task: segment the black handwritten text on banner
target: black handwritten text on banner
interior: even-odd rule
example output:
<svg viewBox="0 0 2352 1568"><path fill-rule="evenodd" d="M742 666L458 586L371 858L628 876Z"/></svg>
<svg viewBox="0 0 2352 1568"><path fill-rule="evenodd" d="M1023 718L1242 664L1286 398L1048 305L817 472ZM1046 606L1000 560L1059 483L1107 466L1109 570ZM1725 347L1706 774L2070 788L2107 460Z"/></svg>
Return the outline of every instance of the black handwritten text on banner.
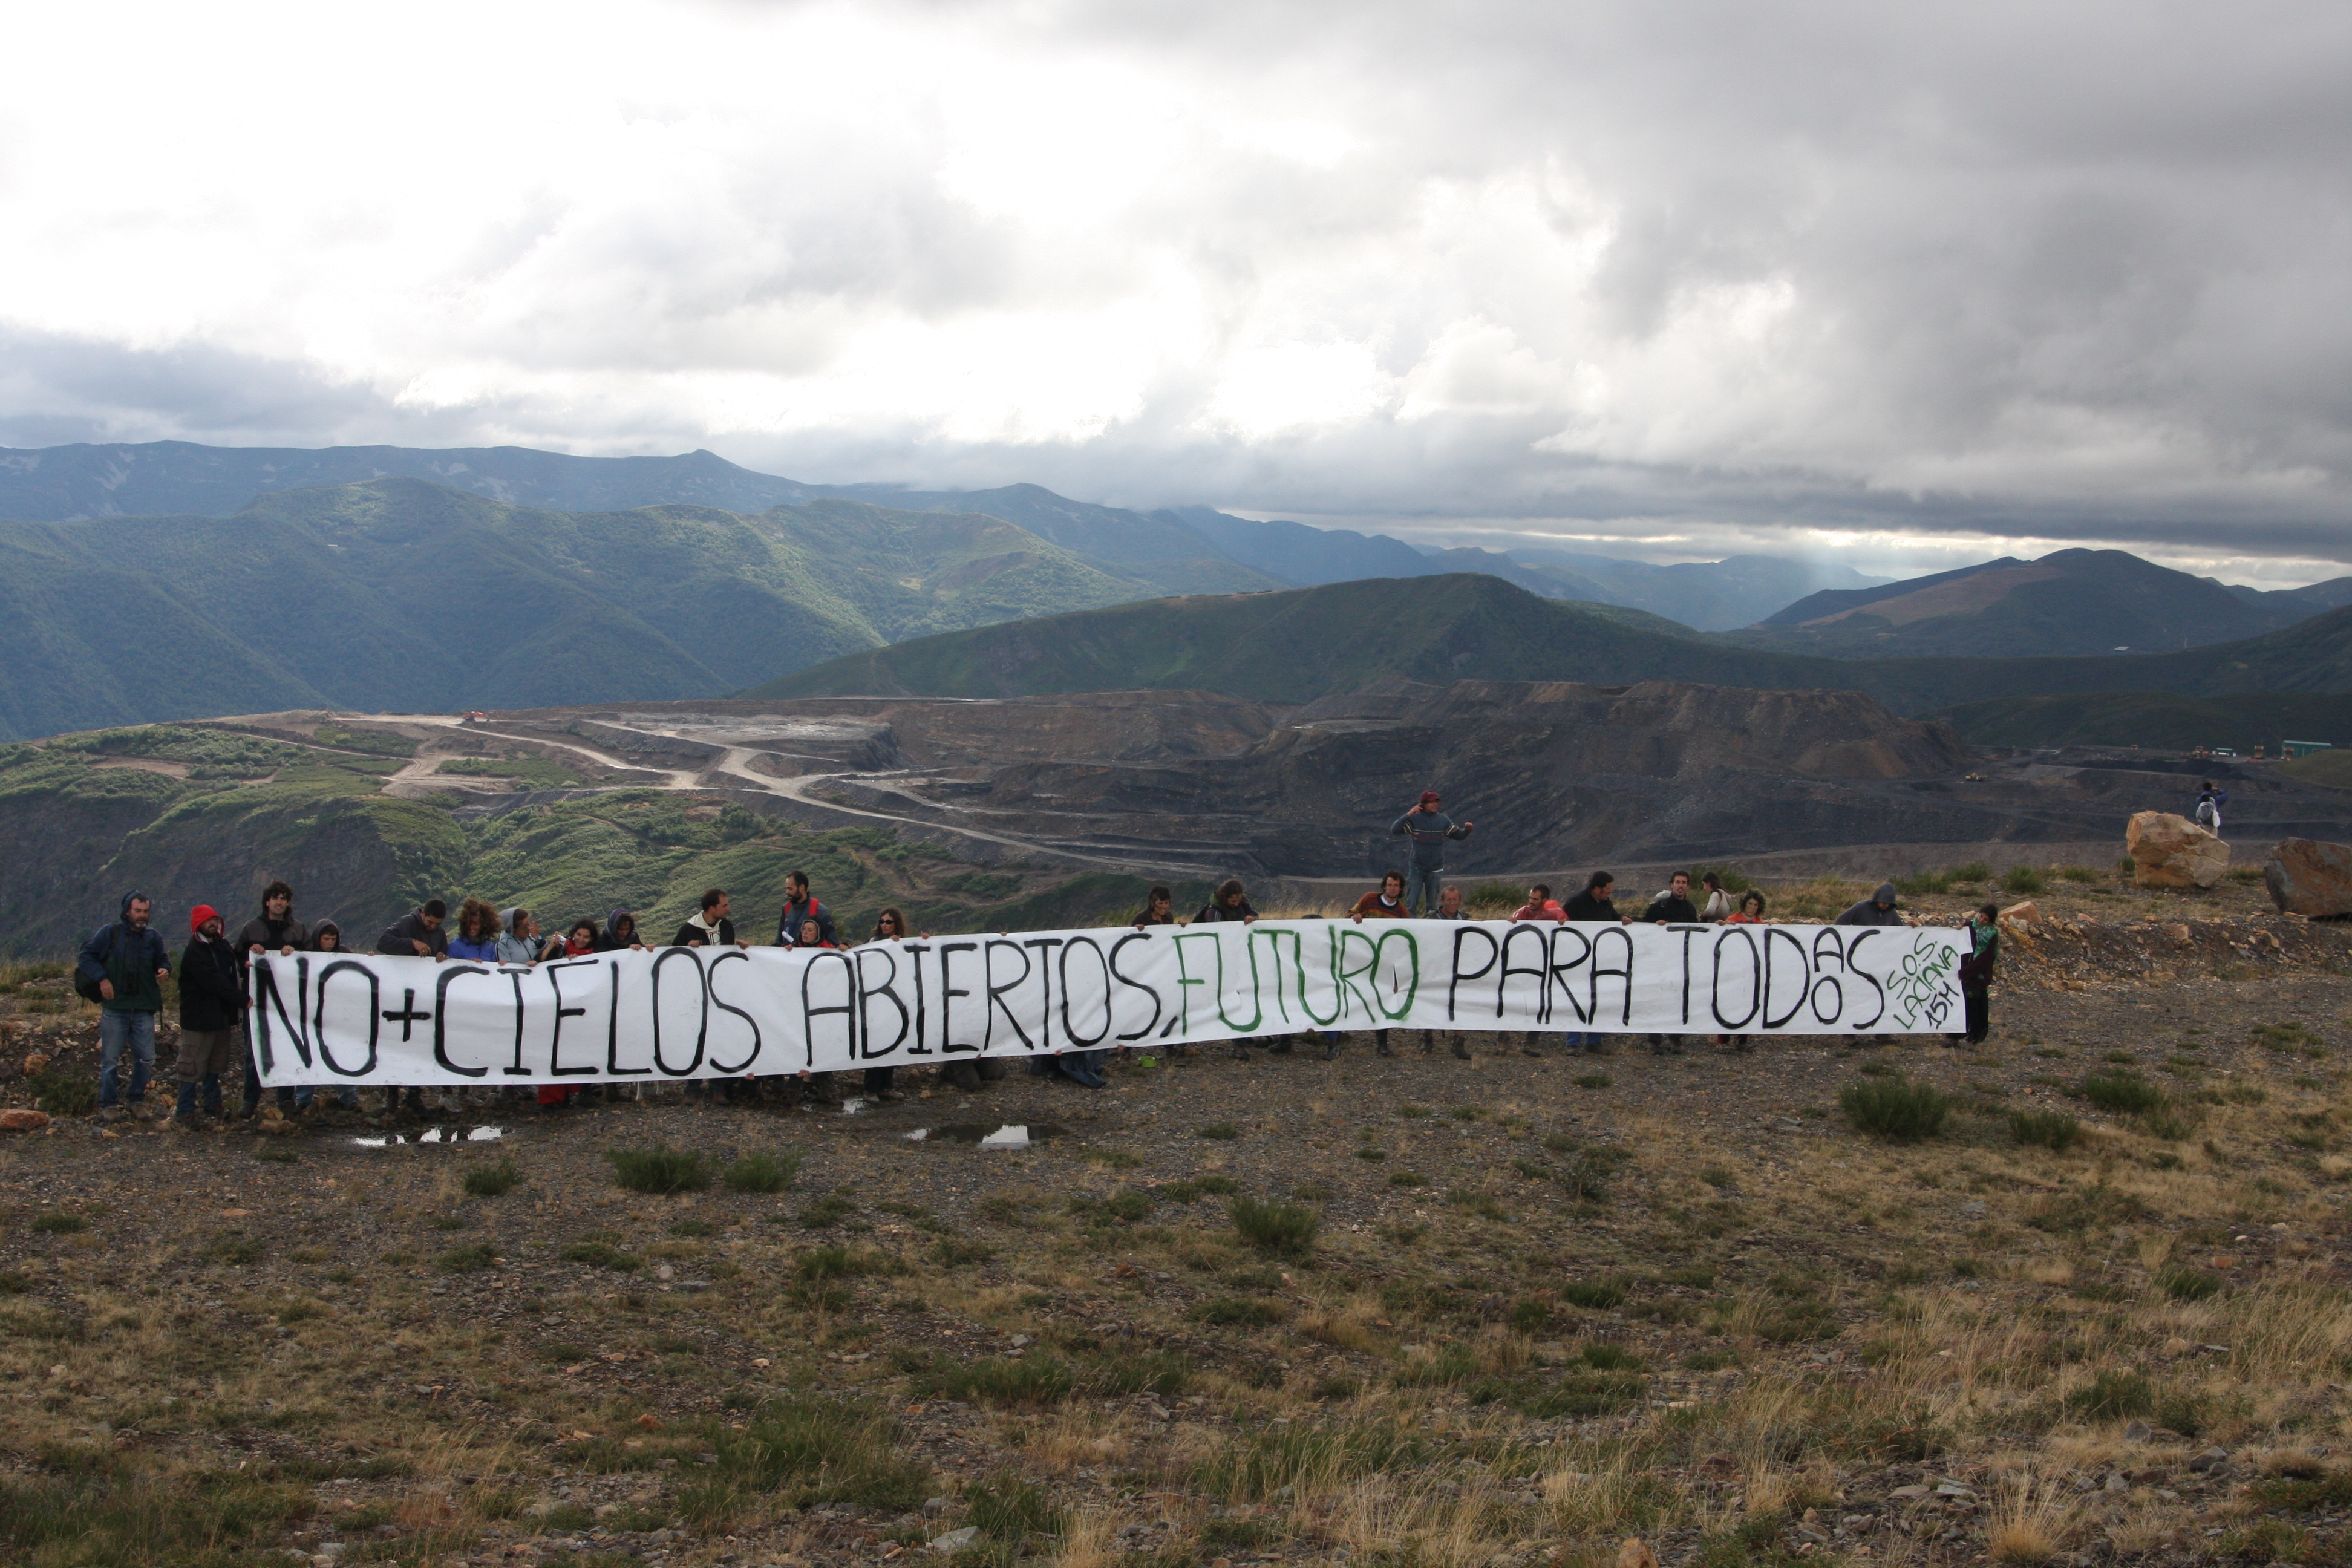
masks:
<svg viewBox="0 0 2352 1568"><path fill-rule="evenodd" d="M1267 921L1257 923L961 936L846 949L669 948L605 953L528 967L351 953L257 957L251 968L251 1034L266 1083L515 1084L730 1077L1226 1039L1314 1029L1424 1028L1783 1034L1943 1033L1958 1026L1961 933L1937 929L1740 925L1616 925L1489 922Z"/></svg>

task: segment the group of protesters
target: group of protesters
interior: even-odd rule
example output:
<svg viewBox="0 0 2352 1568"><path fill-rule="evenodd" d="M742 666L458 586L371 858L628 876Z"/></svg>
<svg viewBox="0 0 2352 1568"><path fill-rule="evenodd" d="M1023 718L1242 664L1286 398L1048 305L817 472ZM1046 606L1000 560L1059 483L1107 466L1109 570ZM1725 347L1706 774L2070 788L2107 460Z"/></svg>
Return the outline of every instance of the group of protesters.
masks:
<svg viewBox="0 0 2352 1568"><path fill-rule="evenodd" d="M205 903L194 907L177 973L180 1029L172 1126L187 1131L212 1129L226 1116L225 1084L241 1068L241 1117L307 1116L323 1109L322 1093L345 1110L362 1110L357 1088L278 1088L268 1107L247 1024L248 967L256 955L346 952L343 933L332 920L309 927L293 915L294 889L281 879L262 889L259 912L230 936L224 913ZM446 902L434 898L389 924L373 943L375 953L524 966L630 949L740 945L728 891L712 887L665 944L644 934L627 908L543 931L531 910L463 899L452 930ZM100 1007L100 1118L143 1118L155 1060L155 1023L173 969L146 894L124 896L115 921L94 931L77 956L76 987ZM1762 923L1767 896L1749 888L1734 900L1718 872L1704 872L1696 896L1689 872L1678 870L1637 912L1617 907L1613 875L1597 870L1564 902L1538 882L1509 918L1514 922ZM1348 920L1465 920L1462 889L1444 880L1444 847L1473 831L1443 813L1441 796L1430 790L1391 828L1412 844L1410 869L1390 869L1346 911ZM688 1083L685 1093L732 1102L769 1098L839 1105L846 1074L807 1073ZM774 940L779 946L829 949L849 946L803 871L790 872ZM1959 966L1970 1042L1986 1037L1988 988L1998 947L1997 910L1990 904L1971 914L1972 949ZM1133 928L1258 921L1242 880L1226 879L1188 922L1177 916L1169 887L1151 887ZM555 1110L604 1090L551 1086L440 1091L465 1100L524 1099ZM1098 1089L1110 1049L1035 1058L1030 1070ZM1909 924L1890 882L1836 918L1839 925ZM1318 1038L1326 1060L1338 1054L1340 1035L1321 1031L1234 1040L1234 1055L1250 1060L1253 1047L1291 1055L1301 1038ZM984 1058L940 1067L943 1080L967 1091L1004 1076L1003 1062ZM422 1086L384 1088L382 1116L431 1114ZM862 1093L886 1102L903 1099L893 1066L862 1068ZM866 942L897 942L916 935L897 908L881 910ZM1423 1030L1420 1049L1471 1058L1464 1032ZM1567 1052L1607 1053L1608 1034L1587 1030L1560 1037ZM1683 1036L1649 1035L1649 1048L1665 1055L1684 1050ZM1524 1033L1516 1049L1542 1056L1541 1035ZM1392 1056L1390 1029L1372 1032L1376 1054ZM1744 1050L1748 1037L1717 1037L1717 1043Z"/></svg>

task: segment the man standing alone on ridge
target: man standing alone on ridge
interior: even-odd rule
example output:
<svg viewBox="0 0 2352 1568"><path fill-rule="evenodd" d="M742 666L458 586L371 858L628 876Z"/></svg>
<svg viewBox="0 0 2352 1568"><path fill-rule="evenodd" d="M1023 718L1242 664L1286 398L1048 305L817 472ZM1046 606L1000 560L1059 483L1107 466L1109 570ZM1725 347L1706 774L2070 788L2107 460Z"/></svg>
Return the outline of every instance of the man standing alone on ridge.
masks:
<svg viewBox="0 0 2352 1568"><path fill-rule="evenodd" d="M169 958L161 936L150 928L151 900L142 892L123 896L118 921L93 932L78 955L78 990L101 1004L99 1121L110 1120L122 1101L134 1120L147 1116L144 1100L155 1058L154 1024L162 1005L162 983L169 977ZM127 1047L133 1058L126 1090L122 1083L121 1057Z"/></svg>
<svg viewBox="0 0 2352 1568"><path fill-rule="evenodd" d="M1402 816L1392 826L1392 835L1408 837L1412 842L1412 857L1405 902L1423 918L1433 918L1441 898L1444 844L1447 839L1466 839L1475 825L1467 821L1457 825L1439 810L1441 796L1433 790L1423 790L1416 806Z"/></svg>

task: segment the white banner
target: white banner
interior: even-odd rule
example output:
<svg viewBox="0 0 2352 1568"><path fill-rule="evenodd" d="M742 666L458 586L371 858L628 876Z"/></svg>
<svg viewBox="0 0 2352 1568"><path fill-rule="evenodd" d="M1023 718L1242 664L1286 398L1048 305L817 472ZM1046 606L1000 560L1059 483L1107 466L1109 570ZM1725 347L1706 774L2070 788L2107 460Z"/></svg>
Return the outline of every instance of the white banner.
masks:
<svg viewBox="0 0 2352 1568"><path fill-rule="evenodd" d="M620 952L526 966L356 954L260 955L251 963L250 1032L266 1084L563 1084L731 1077L1222 1040L1307 1030L1386 1028L1753 1034L1943 1033L1962 1026L1958 970L1965 935L1951 930L1786 925L1644 925L1349 921L1345 919L945 937L846 949L675 948Z"/></svg>

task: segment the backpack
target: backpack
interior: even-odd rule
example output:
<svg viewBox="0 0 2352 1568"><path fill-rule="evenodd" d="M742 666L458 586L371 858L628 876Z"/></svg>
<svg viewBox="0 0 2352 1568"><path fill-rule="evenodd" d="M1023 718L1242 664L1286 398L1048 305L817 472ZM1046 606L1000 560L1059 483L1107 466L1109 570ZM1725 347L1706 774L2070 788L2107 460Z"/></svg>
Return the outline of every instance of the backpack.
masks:
<svg viewBox="0 0 2352 1568"><path fill-rule="evenodd" d="M99 982L91 980L80 968L77 962L72 973L72 984L77 995L92 1004L103 1004L104 999L99 988ZM110 936L105 958L110 962L119 947L121 929L119 922L105 928Z"/></svg>
<svg viewBox="0 0 2352 1568"><path fill-rule="evenodd" d="M2200 799L2195 807L2195 821L2200 825L2210 828L2214 825L2217 817L2216 802L2210 797L2204 797Z"/></svg>

